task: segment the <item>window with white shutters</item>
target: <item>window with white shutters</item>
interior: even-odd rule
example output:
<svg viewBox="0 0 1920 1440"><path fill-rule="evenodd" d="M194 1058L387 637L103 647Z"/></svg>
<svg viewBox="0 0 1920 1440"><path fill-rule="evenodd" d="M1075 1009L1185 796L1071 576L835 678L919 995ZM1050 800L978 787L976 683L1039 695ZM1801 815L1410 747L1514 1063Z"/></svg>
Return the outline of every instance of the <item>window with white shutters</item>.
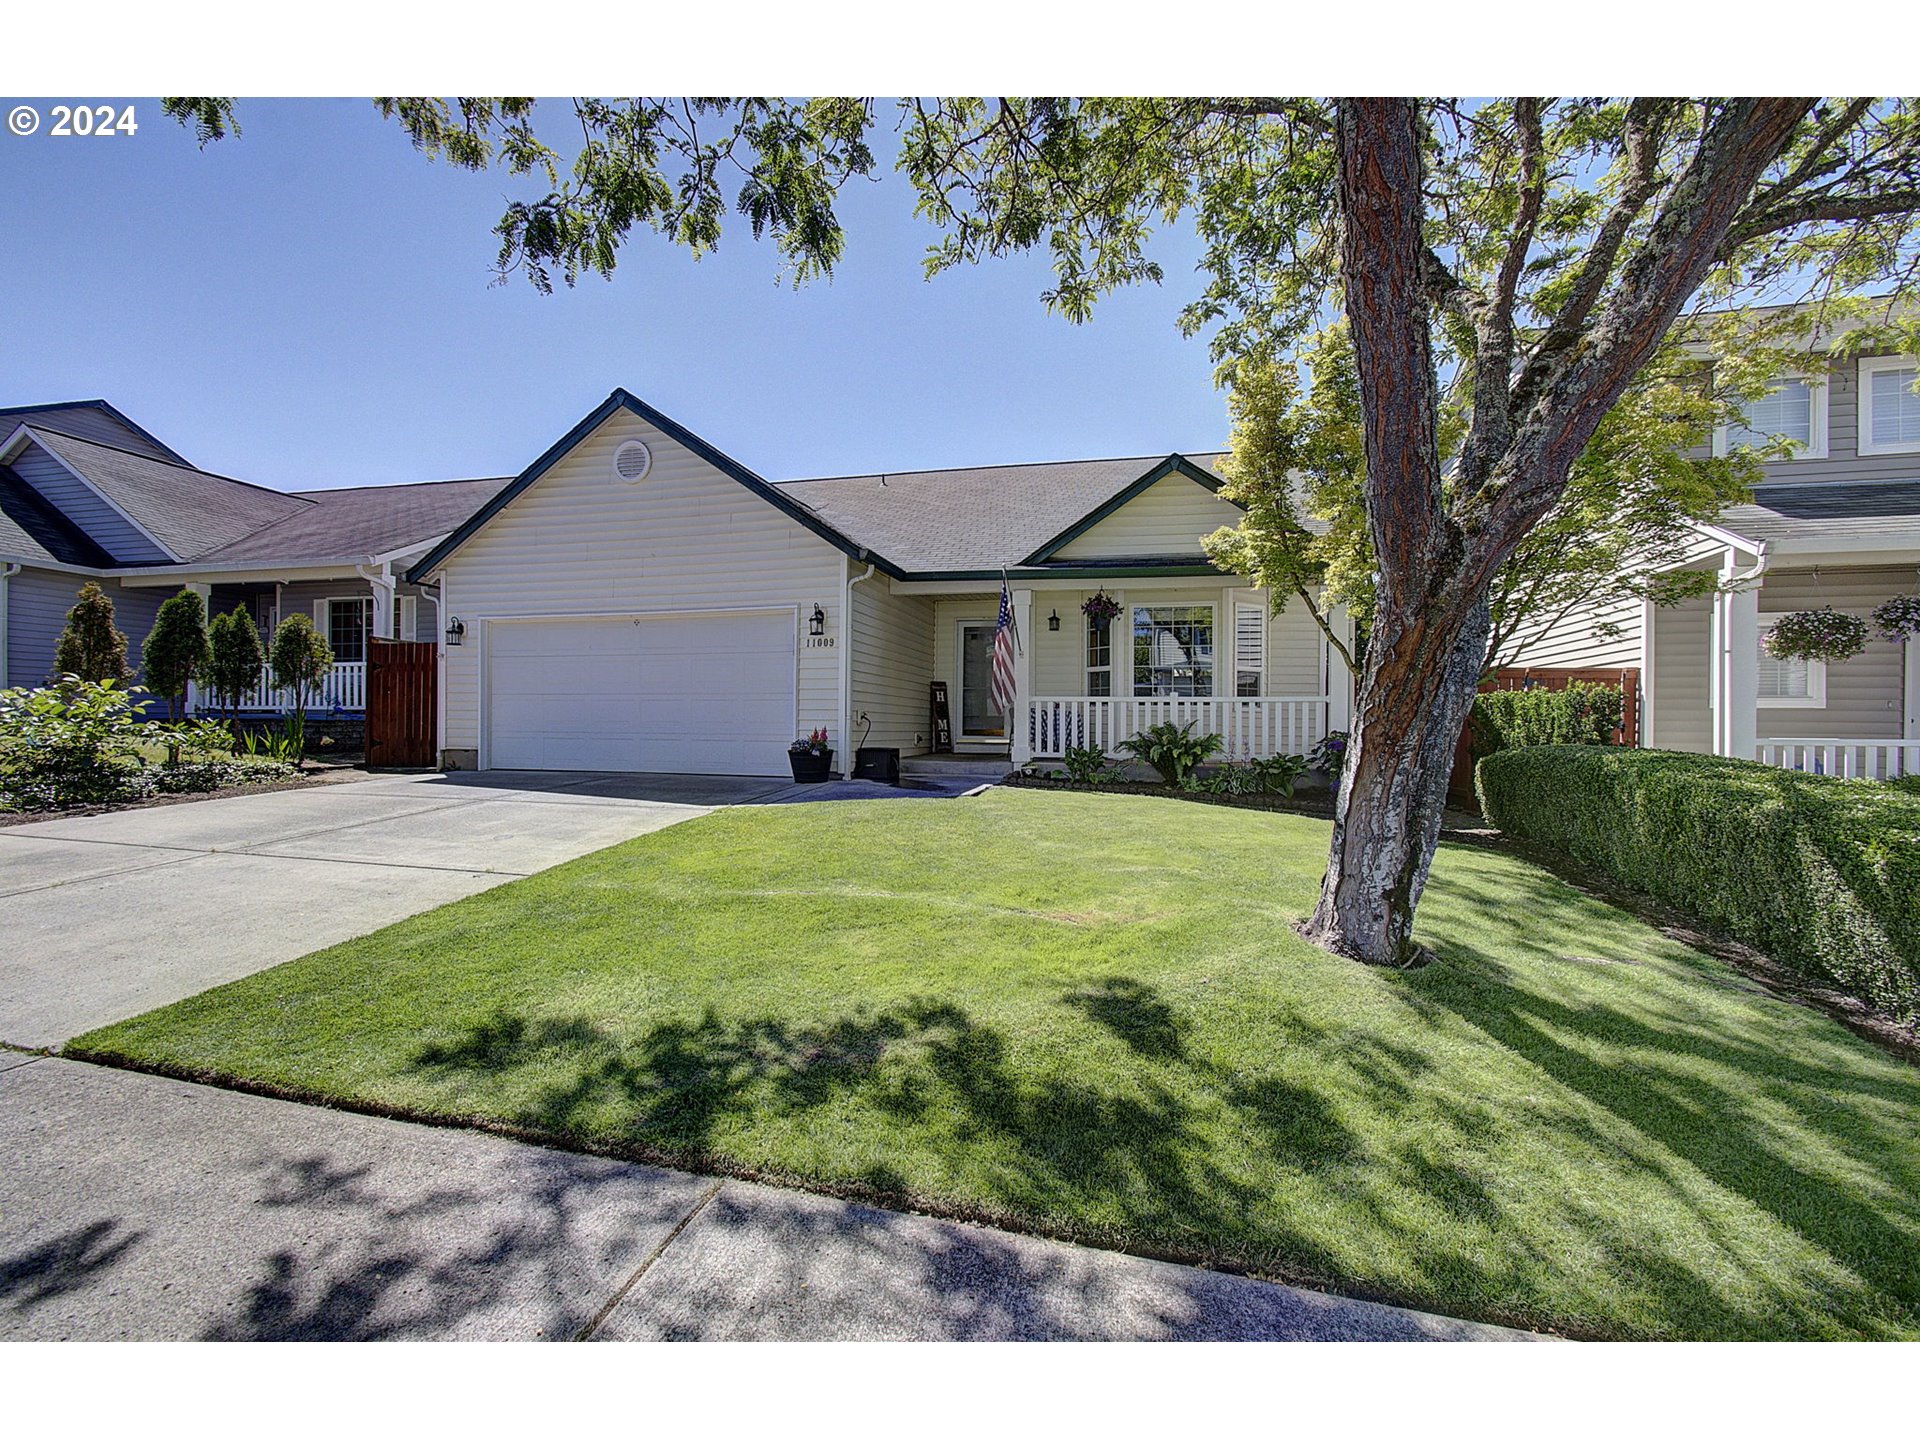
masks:
<svg viewBox="0 0 1920 1440"><path fill-rule="evenodd" d="M1234 608L1234 653L1235 695L1241 697L1258 697L1263 693L1266 668L1267 608L1264 604L1235 603Z"/></svg>

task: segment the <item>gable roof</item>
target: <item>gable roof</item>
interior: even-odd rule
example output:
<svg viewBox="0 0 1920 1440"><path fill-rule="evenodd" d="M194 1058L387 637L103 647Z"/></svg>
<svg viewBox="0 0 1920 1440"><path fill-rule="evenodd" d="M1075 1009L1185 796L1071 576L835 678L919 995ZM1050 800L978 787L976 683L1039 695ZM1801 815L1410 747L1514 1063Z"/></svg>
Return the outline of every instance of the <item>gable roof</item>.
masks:
<svg viewBox="0 0 1920 1440"><path fill-rule="evenodd" d="M800 524L850 556L892 570L885 561L835 528L810 507L793 499L708 442L623 389L616 389L549 449L469 517L407 572L407 579L419 583L610 416L623 409L637 415Z"/></svg>
<svg viewBox="0 0 1920 1440"><path fill-rule="evenodd" d="M41 425L27 427L29 437L89 484L168 553L186 562L313 503L304 499L72 435Z"/></svg>
<svg viewBox="0 0 1920 1440"><path fill-rule="evenodd" d="M1217 491L1220 482L1212 467L1219 454L1190 458L1178 455L1064 461L785 481L778 488L797 496L842 531L911 574L989 573L1047 563L1061 546L1167 475L1180 472Z"/></svg>
<svg viewBox="0 0 1920 1440"><path fill-rule="evenodd" d="M195 565L244 567L262 564L313 564L366 560L370 555L391 553L446 536L509 482L505 477L496 477L300 492L294 497L310 503L298 511L195 558Z"/></svg>
<svg viewBox="0 0 1920 1440"><path fill-rule="evenodd" d="M0 558L28 562L37 560L102 569L115 564L109 553L9 467L0 464Z"/></svg>
<svg viewBox="0 0 1920 1440"><path fill-rule="evenodd" d="M1776 541L1808 539L1869 541L1882 537L1895 544L1920 531L1920 480L1878 482L1813 482L1797 485L1769 482L1756 487L1753 502L1728 507L1716 523L1725 529L1752 540Z"/></svg>
<svg viewBox="0 0 1920 1440"><path fill-rule="evenodd" d="M0 431L9 434L20 424L45 425L68 433L117 445L136 453L182 465L191 464L104 399L90 399L0 408Z"/></svg>

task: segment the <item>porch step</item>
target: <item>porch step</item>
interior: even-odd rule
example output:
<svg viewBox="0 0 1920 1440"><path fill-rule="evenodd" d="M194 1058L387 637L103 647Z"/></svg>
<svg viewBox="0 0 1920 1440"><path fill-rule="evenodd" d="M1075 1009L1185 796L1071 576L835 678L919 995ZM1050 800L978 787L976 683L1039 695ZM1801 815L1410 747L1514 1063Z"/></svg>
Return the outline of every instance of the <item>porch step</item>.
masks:
<svg viewBox="0 0 1920 1440"><path fill-rule="evenodd" d="M901 770L903 778L941 779L974 778L985 780L1000 780L1010 773L1013 767L1005 756L948 754L902 757Z"/></svg>

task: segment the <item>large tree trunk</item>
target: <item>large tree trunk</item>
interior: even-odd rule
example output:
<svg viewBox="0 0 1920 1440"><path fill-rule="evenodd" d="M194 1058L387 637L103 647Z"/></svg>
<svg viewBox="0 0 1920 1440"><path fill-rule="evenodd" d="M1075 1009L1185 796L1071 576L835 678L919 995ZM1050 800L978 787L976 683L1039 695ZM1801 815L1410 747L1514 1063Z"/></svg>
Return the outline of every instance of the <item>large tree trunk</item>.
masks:
<svg viewBox="0 0 1920 1440"><path fill-rule="evenodd" d="M1463 614L1410 622L1387 616L1369 637L1366 663L1338 797L1329 861L1317 907L1305 930L1307 937L1331 951L1374 964L1406 966L1421 958L1412 938L1414 915L1437 843L1454 752L1483 669L1490 621L1484 596Z"/></svg>
<svg viewBox="0 0 1920 1440"><path fill-rule="evenodd" d="M1612 298L1588 324L1585 307L1570 319L1580 344L1569 343L1549 357L1541 376L1512 378L1512 280L1527 259L1530 219L1512 243L1501 287L1474 320L1486 373L1476 378L1473 419L1449 504L1443 489L1435 422L1437 384L1427 319L1432 286L1446 294L1446 266L1426 245L1421 110L1412 100L1349 98L1336 107L1344 293L1362 392L1368 527L1379 568L1375 611L1325 879L1305 934L1327 949L1372 963L1403 966L1418 959L1412 922L1437 842L1452 756L1487 656L1490 585L1513 548L1563 492L1572 463L1707 272L1735 215L1808 106L1801 100L1730 100L1717 107L1641 250L1623 268ZM1596 273L1595 298L1608 280L1604 265Z"/></svg>

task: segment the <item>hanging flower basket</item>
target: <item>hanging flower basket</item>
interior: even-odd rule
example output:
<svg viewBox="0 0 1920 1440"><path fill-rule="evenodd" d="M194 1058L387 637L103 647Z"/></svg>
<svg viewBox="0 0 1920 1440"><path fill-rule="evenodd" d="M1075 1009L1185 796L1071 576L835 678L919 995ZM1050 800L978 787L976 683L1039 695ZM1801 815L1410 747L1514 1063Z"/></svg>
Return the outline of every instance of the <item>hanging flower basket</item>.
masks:
<svg viewBox="0 0 1920 1440"><path fill-rule="evenodd" d="M1821 609L1789 613L1781 616L1766 634L1766 649L1774 658L1829 662L1844 661L1860 654L1868 643L1869 635L1866 620L1828 606Z"/></svg>
<svg viewBox="0 0 1920 1440"><path fill-rule="evenodd" d="M1084 602L1081 608L1091 625L1097 630L1104 631L1120 611L1120 604L1112 597L1107 595L1103 588Z"/></svg>
<svg viewBox="0 0 1920 1440"><path fill-rule="evenodd" d="M1920 632L1920 593L1893 597L1872 611L1872 618L1883 637L1890 642L1899 643Z"/></svg>

